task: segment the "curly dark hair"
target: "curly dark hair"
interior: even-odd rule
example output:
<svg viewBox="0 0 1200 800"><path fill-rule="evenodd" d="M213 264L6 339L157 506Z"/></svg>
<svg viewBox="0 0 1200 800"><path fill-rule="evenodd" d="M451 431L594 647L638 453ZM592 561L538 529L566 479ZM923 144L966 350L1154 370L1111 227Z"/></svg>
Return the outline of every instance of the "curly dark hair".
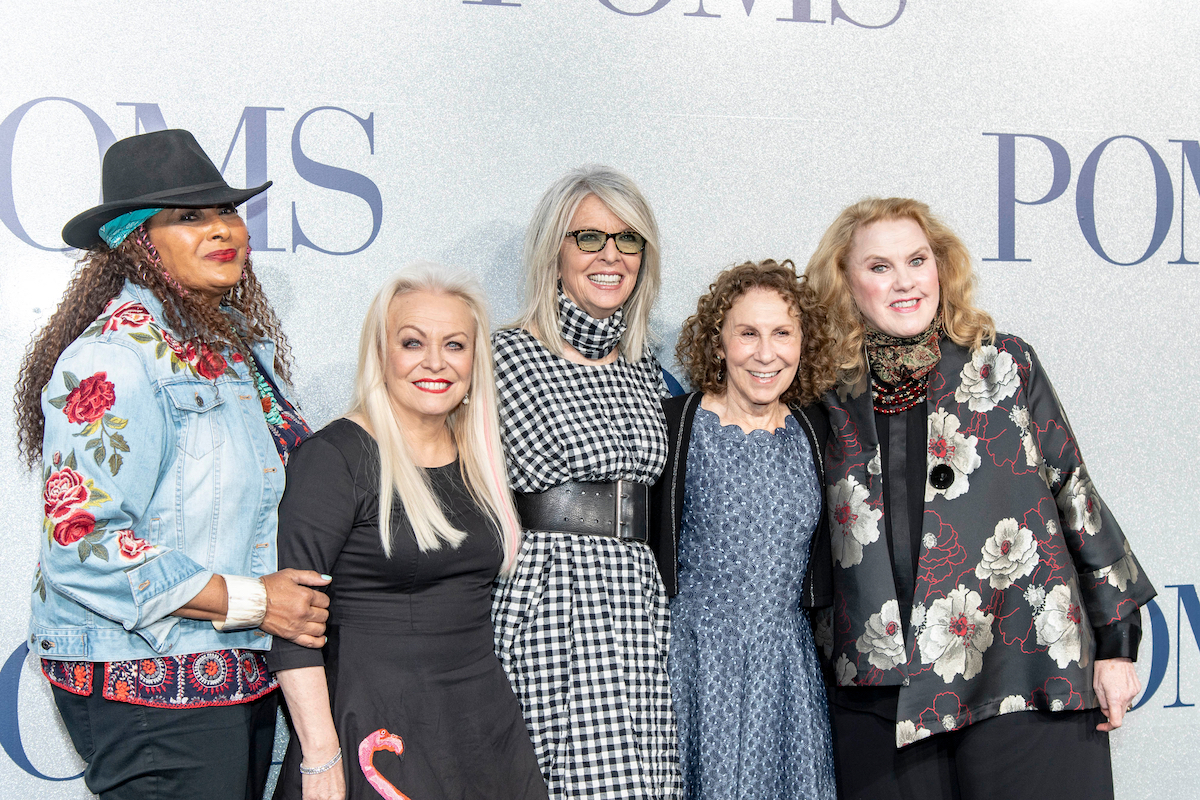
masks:
<svg viewBox="0 0 1200 800"><path fill-rule="evenodd" d="M799 318L801 325L801 360L794 380L780 398L786 404L810 405L837 382L837 370L823 315L814 293L804 280L796 275L795 266L790 259L780 263L769 259L761 262L746 262L723 271L710 286L708 292L699 299L696 313L685 321L676 348L676 358L687 371L692 387L707 394L722 395L726 390L723 361L717 353L726 315L736 300L751 289L760 288L778 292Z"/></svg>
<svg viewBox="0 0 1200 800"><path fill-rule="evenodd" d="M203 343L218 353L230 348L249 358L248 342L267 338L276 344L275 369L284 380L290 380L291 351L276 314L267 300L248 257L240 281L222 298L222 306L238 311L241 317L235 325L234 318L205 303L194 293L184 291L163 269L158 255L143 226L114 249L98 243L77 262L79 267L56 311L45 326L34 335L24 357L15 390L14 402L16 415L19 456L31 470L40 463L44 424L41 396L63 351L89 327L128 281L148 289L162 302L166 325L183 341L198 347Z"/></svg>

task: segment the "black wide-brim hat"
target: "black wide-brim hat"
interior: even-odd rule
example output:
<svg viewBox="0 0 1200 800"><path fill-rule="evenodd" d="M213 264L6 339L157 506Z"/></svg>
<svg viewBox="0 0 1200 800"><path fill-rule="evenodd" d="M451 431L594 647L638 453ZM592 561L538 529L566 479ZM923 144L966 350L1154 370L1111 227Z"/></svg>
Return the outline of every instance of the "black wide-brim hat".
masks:
<svg viewBox="0 0 1200 800"><path fill-rule="evenodd" d="M201 208L226 205L239 205L272 186L271 180L253 189L237 189L230 187L191 133L185 130L175 129L147 133L116 141L104 155L102 170L102 204L78 215L66 224L62 232L63 241L72 247L87 249L101 242L99 228L117 217L134 210L150 208Z"/></svg>

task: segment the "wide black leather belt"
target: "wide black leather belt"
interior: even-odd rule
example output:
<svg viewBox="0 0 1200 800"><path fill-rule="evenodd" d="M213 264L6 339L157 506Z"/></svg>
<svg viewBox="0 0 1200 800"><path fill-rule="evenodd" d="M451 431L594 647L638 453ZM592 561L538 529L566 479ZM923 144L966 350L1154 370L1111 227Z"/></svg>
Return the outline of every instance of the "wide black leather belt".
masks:
<svg viewBox="0 0 1200 800"><path fill-rule="evenodd" d="M606 483L584 482L569 482L539 493L515 493L516 505L524 528L532 530L556 531L587 535L600 535L642 542L648 542L648 515L649 485L629 480L620 480Z"/></svg>

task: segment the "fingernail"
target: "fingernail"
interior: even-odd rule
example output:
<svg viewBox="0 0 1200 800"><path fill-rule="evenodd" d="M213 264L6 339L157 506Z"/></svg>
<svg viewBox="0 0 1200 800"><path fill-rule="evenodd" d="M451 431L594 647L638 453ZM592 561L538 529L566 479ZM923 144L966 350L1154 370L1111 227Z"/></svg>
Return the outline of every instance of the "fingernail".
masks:
<svg viewBox="0 0 1200 800"><path fill-rule="evenodd" d="M332 580L332 576L325 574L321 574L321 578L327 580Z"/></svg>

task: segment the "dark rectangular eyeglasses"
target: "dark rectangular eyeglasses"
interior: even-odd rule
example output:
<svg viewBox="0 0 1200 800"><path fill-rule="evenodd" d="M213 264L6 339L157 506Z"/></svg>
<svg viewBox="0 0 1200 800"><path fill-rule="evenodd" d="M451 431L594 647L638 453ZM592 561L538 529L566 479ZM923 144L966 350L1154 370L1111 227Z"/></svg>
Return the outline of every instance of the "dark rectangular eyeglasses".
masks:
<svg viewBox="0 0 1200 800"><path fill-rule="evenodd" d="M578 248L582 251L592 253L599 252L604 249L609 238L613 239L617 250L624 254L637 254L643 252L646 242L645 237L633 231L625 231L617 233L608 233L597 230L582 229L564 234L575 238Z"/></svg>

